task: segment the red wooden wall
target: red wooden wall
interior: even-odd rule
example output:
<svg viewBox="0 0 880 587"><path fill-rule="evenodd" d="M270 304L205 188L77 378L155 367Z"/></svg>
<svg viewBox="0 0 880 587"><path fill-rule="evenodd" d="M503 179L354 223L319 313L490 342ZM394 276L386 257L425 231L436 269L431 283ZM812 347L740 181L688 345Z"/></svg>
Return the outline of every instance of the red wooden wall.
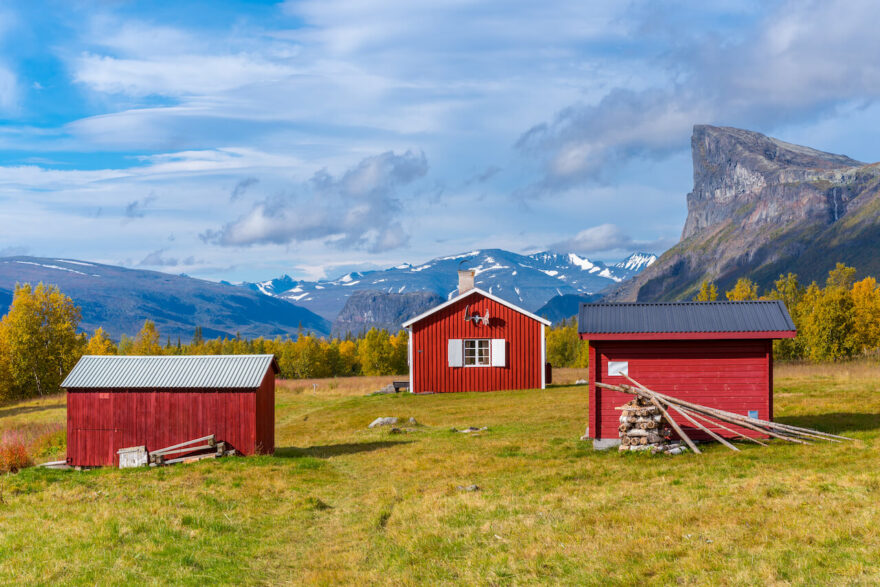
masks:
<svg viewBox="0 0 880 587"><path fill-rule="evenodd" d="M216 390L84 389L69 389L67 396L67 463L78 466L118 465L117 449L144 445L150 451L212 434L242 455L274 452L274 374L270 369L258 389L233 390L225 389Z"/></svg>
<svg viewBox="0 0 880 587"><path fill-rule="evenodd" d="M617 439L620 411L614 409L633 399L632 395L596 388L595 381L613 384L631 384L626 378L621 376L608 376L608 361L628 361L628 370L631 377L652 390L699 404L745 415L751 410L757 410L759 419L772 419L772 340L754 340L611 341L591 341L589 366L590 400L589 429L592 438ZM708 439L708 435L694 427L677 413L670 413L688 434L698 439ZM732 430L753 436L757 434L741 427L729 425ZM732 435L722 429L709 426L714 432L727 437Z"/></svg>
<svg viewBox="0 0 880 587"><path fill-rule="evenodd" d="M542 324L534 319L486 297L476 292L412 325L412 365L413 392L440 392L484 391L540 388L542 368ZM470 338L506 339L507 343L506 367L448 367L448 339L466 339ZM466 306L470 306L469 312L483 315L489 309L490 321L489 326L477 325L463 319Z"/></svg>
<svg viewBox="0 0 880 587"><path fill-rule="evenodd" d="M256 434L254 452L261 454L273 454L275 447L275 419L274 415L275 395L275 373L270 369L265 375L260 387L257 391L256 402Z"/></svg>

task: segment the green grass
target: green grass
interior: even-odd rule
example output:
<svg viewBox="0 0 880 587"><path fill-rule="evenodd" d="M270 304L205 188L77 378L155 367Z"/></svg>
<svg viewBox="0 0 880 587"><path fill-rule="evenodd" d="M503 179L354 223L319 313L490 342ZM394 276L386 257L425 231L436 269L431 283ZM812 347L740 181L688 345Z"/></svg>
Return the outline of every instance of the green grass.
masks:
<svg viewBox="0 0 880 587"><path fill-rule="evenodd" d="M478 394L362 397L363 382L339 380L335 387L289 382L279 388L277 414L277 454L273 457L233 458L161 469L72 471L27 470L0 478L0 580L10 583L164 583L531 584L876 584L880 579L880 460L876 440L880 427L880 369L873 367L777 368L776 419L857 437L857 445L741 445L741 454L710 445L703 456L656 457L595 451L582 440L588 408L585 386ZM63 397L0 408L0 430L30 423L64 421ZM415 417L423 426L411 433L398 435L365 427L377 416ZM470 426L490 428L476 436L450 431ZM473 483L481 489L470 493L457 488Z"/></svg>

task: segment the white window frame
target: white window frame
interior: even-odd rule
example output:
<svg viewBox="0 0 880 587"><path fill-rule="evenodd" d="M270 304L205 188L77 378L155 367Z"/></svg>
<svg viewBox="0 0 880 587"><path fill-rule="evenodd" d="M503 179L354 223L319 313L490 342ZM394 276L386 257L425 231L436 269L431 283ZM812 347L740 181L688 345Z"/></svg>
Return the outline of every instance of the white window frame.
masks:
<svg viewBox="0 0 880 587"><path fill-rule="evenodd" d="M478 338L472 339L463 339L462 344L462 365L467 368L478 367L492 367L491 352L491 344L490 339ZM468 343L475 343L473 347L473 364L468 364ZM484 357L485 363L481 363L475 362L480 359L480 346L485 345L485 355Z"/></svg>

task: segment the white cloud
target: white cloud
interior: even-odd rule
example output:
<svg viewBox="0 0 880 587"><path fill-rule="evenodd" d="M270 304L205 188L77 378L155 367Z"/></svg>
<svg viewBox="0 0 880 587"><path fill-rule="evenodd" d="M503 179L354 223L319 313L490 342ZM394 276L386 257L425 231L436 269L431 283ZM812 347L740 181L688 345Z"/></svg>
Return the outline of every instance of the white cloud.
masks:
<svg viewBox="0 0 880 587"><path fill-rule="evenodd" d="M401 155L390 152L365 158L356 166L337 178L322 169L313 176L307 188L290 195L271 198L257 204L247 213L216 231L210 230L203 234L204 241L227 246L249 246L257 244L285 244L319 239L337 248L357 248L380 252L404 246L409 238L398 220L402 207L397 197L397 190L411 183L427 174L428 164L424 154L408 151Z"/></svg>

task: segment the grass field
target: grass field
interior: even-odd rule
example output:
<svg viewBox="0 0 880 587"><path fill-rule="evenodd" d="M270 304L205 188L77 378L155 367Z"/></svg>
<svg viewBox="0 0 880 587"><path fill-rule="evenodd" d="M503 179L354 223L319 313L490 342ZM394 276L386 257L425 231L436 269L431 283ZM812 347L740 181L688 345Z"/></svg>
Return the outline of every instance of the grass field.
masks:
<svg viewBox="0 0 880 587"><path fill-rule="evenodd" d="M880 580L880 367L867 365L811 367L781 365L776 370L776 419L856 437L857 444L743 446L740 454L710 445L705 454L668 457L595 451L580 439L586 423L587 397L585 386L480 394L363 396L392 378L280 382L277 400L277 454L273 457L233 458L161 469L72 471L29 470L0 477L0 581L7 583L204 583L553 584L631 585L636 584L878 584ZM60 396L0 408L0 430L64 421L64 398ZM378 416L413 417L424 426L404 435L366 428ZM490 428L477 436L450 431L469 426ZM556 372L557 381L570 382L582 374ZM469 492L457 488L473 484L481 489Z"/></svg>

